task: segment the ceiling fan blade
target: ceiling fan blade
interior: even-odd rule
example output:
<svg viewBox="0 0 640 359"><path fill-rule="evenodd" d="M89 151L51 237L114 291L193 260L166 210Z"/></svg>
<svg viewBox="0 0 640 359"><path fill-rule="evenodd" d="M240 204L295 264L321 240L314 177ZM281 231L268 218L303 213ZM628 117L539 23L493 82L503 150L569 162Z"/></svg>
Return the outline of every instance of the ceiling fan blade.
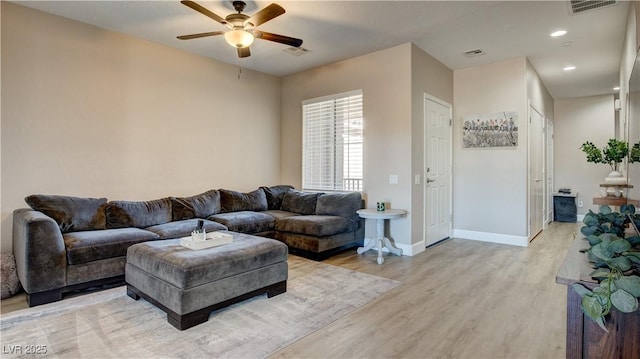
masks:
<svg viewBox="0 0 640 359"><path fill-rule="evenodd" d="M245 21L252 23L256 27L272 19L285 13L285 9L278 4L272 3L252 16Z"/></svg>
<svg viewBox="0 0 640 359"><path fill-rule="evenodd" d="M250 55L250 49L249 47L245 47L243 48L239 48L237 49L238 55L239 58L243 58L251 56Z"/></svg>
<svg viewBox="0 0 640 359"><path fill-rule="evenodd" d="M182 0L181 3L202 14L224 25L227 23L225 19L219 16L207 9L198 4L193 1L186 0Z"/></svg>
<svg viewBox="0 0 640 359"><path fill-rule="evenodd" d="M224 31L215 31L213 32L209 32L201 33L186 35L177 36L177 38L181 40L185 40L199 38L211 36L221 35L224 34Z"/></svg>
<svg viewBox="0 0 640 359"><path fill-rule="evenodd" d="M299 47L303 44L303 40L291 37L271 33L257 30L253 31L255 37L261 39L280 43L288 45L295 47Z"/></svg>

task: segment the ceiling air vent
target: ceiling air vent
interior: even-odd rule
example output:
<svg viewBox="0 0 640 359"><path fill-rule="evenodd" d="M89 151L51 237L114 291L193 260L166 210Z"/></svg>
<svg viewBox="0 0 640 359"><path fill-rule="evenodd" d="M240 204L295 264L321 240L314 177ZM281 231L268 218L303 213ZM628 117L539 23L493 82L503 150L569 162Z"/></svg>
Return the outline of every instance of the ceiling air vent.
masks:
<svg viewBox="0 0 640 359"><path fill-rule="evenodd" d="M283 50L283 51L292 55L296 56L300 56L310 52L312 51L302 47L289 47Z"/></svg>
<svg viewBox="0 0 640 359"><path fill-rule="evenodd" d="M571 14L577 14L592 10L598 9L615 5L617 4L617 0L570 0L569 2L570 6L570 10Z"/></svg>
<svg viewBox="0 0 640 359"><path fill-rule="evenodd" d="M465 56L470 58L485 55L486 53L481 49L473 49L475 50L471 50L464 52L464 54Z"/></svg>

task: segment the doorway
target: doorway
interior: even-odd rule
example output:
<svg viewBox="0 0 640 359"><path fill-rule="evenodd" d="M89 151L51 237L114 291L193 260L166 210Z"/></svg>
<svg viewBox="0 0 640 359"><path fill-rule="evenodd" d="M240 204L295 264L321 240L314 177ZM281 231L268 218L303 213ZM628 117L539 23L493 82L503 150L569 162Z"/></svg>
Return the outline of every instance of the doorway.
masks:
<svg viewBox="0 0 640 359"><path fill-rule="evenodd" d="M451 105L431 96L425 94L424 101L424 157L425 161L424 168L424 237L425 245L428 246L450 237L452 225L452 212L451 208L452 198L451 194L452 182L451 170L452 152L452 134L451 123L452 109Z"/></svg>
<svg viewBox="0 0 640 359"><path fill-rule="evenodd" d="M545 155L546 181L545 192L546 196L545 209L545 215L543 228L544 230L553 219L553 190L554 186L553 179L554 174L553 167L554 146L553 139L553 123L548 119L546 120L545 135L545 146L546 151Z"/></svg>
<svg viewBox="0 0 640 359"><path fill-rule="evenodd" d="M529 105L529 204L529 241L542 231L545 214L544 204L545 198L544 187L547 180L545 176L544 161L544 117L533 107Z"/></svg>

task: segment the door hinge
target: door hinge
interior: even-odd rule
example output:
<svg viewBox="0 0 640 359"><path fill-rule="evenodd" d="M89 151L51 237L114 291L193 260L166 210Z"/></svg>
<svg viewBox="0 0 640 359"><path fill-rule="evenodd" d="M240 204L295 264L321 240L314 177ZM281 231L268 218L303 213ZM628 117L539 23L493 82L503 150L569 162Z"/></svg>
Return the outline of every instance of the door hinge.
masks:
<svg viewBox="0 0 640 359"><path fill-rule="evenodd" d="M449 122L450 128L452 125L452 119L450 119Z"/></svg>

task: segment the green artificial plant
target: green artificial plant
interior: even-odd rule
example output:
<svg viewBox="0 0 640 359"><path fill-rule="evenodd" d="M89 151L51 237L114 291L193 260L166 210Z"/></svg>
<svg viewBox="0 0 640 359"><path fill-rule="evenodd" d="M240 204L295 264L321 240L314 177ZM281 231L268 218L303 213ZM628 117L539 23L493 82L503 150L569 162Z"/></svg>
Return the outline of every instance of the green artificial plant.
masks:
<svg viewBox="0 0 640 359"><path fill-rule="evenodd" d="M587 141L581 145L580 149L586 154L588 162L595 163L601 163L610 165L611 169L614 171L618 171L618 166L625 158L629 156L629 147L627 142L613 138L608 140L607 146L601 149L596 146L591 142Z"/></svg>
<svg viewBox="0 0 640 359"><path fill-rule="evenodd" d="M638 299L640 295L640 234L635 234L625 238L625 228L629 222L638 218L633 205L622 205L619 213L613 212L609 206L600 206L600 213L589 212L584 219L585 226L581 230L591 247L585 251L591 264L595 270L589 275L600 282L592 291L578 283L572 285L573 289L582 297L581 306L583 313L599 325L604 331L608 332L605 325L605 318L613 307L622 313L629 313L638 310Z"/></svg>

